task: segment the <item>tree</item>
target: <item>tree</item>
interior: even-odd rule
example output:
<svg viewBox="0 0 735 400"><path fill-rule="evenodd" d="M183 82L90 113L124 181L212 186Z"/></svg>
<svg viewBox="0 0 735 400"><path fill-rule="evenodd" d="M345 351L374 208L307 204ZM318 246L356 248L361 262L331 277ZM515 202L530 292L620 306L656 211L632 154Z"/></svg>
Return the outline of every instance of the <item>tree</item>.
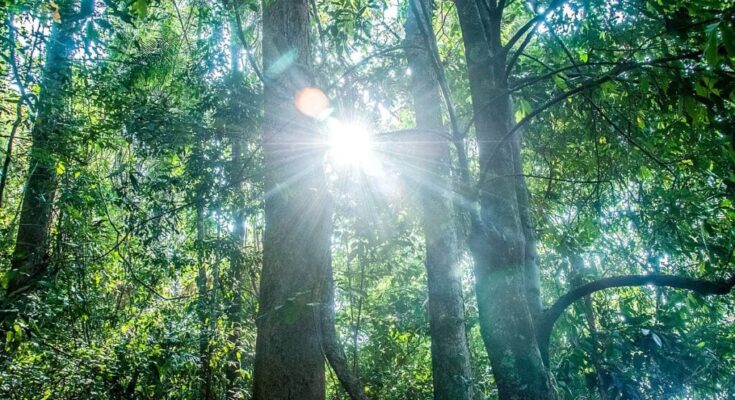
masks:
<svg viewBox="0 0 735 400"><path fill-rule="evenodd" d="M593 398L672 399L728 397L735 382L733 268L735 232L735 4L731 1L653 1L553 0L529 2L493 1L282 0L98 2L88 18L74 19L84 7L78 2L19 0L0 8L0 93L0 148L5 151L0 192L0 284L28 288L2 304L4 352L0 370L0 398L19 399L301 398L419 400L430 398ZM46 254L36 276L19 283L14 252L25 247ZM39 165L52 172L53 200L43 204L30 194ZM22 215L40 203L49 211L45 229L30 229ZM64 70L62 90L53 92L47 69ZM45 235L39 249L19 240L21 231ZM49 62L54 46L65 49L58 64ZM69 23L67 46L56 39Z"/></svg>
<svg viewBox="0 0 735 400"><path fill-rule="evenodd" d="M58 183L58 175L64 173L64 163L61 157L65 150L66 124L70 117L66 110L72 89L71 54L74 48L74 36L82 24L94 11L94 0L84 0L76 11L74 1L65 1L58 5L47 48L35 120L31 134L32 144L29 159L30 170L28 176L19 221L16 243L7 277L7 283L3 309L0 315L2 322L1 336L11 329L18 315L23 315L23 299L38 289L41 282L47 278L49 260L48 249L53 207Z"/></svg>
<svg viewBox="0 0 735 400"><path fill-rule="evenodd" d="M517 136L506 138L514 123L511 100L508 91L506 68L506 53L501 44L500 34L504 2L487 7L472 1L458 0L456 4L463 32L474 114L474 121L479 148L480 172L477 186L479 211L473 223L469 239L470 246L475 262L476 288L483 340L493 366L493 371L501 398L552 398L552 389L547 370L542 360L535 333L533 317L541 312L538 271L534 255L535 243L530 228L526 186L521 175L520 144Z"/></svg>
<svg viewBox="0 0 735 400"><path fill-rule="evenodd" d="M231 303L228 308L228 316L231 332L229 338L232 348L228 361L227 375L229 396L238 396L239 377L242 369L241 360L242 354L241 337L245 316L243 304L246 281L246 269L243 251L243 247L247 239L247 212L245 208L244 177L245 167L245 152L247 148L245 137L246 133L242 126L245 121L247 101L246 97L252 95L248 91L240 65L241 59L241 43L236 33L240 29L239 22L231 17L230 24L231 40L230 47L230 76L231 92L229 118L224 128L231 141L231 156L229 172L230 184L236 203L233 213L233 227L231 235L231 248L229 256L230 265L229 270L230 280L232 287L232 296Z"/></svg>
<svg viewBox="0 0 735 400"><path fill-rule="evenodd" d="M404 46L411 74L411 89L416 119L418 154L418 163L413 174L421 193L423 226L426 244L426 263L429 298L429 316L432 346L432 368L435 399L469 399L473 397L469 352L467 345L461 277L458 265L458 246L453 216L451 183L449 179L450 163L449 141L446 136L443 122L437 70L441 67L434 52L435 41L430 19L434 1L409 1L408 5Z"/></svg>
<svg viewBox="0 0 735 400"><path fill-rule="evenodd" d="M542 311L535 238L530 217L528 191L523 174L518 130L532 118L573 95L606 82L621 73L639 67L640 63L617 63L607 75L591 78L553 98L527 115L516 124L508 78L517 60L547 16L563 5L565 1L553 1L524 25L503 45L502 40L505 1L491 3L456 0L462 30L474 113L473 120L478 141L480 170L477 185L478 214L474 218L469 241L476 265L476 287L483 339L492 364L500 398L554 398L548 367L548 339L551 329L560 312L577 299L604 288L650 284L690 289L703 294L727 294L735 283L732 278L716 281L656 275L606 278L577 288L562 297L548 310ZM645 62L665 62L690 57L692 53Z"/></svg>
<svg viewBox="0 0 735 400"><path fill-rule="evenodd" d="M256 399L323 399L325 394L324 379L324 361L320 338L320 290L330 258L331 212L321 161L323 152L309 116L299 113L294 102L296 94L311 87L308 3L302 0L276 0L263 3L263 67L267 78L264 84L265 105L263 147L266 169L265 230L256 352L254 393Z"/></svg>

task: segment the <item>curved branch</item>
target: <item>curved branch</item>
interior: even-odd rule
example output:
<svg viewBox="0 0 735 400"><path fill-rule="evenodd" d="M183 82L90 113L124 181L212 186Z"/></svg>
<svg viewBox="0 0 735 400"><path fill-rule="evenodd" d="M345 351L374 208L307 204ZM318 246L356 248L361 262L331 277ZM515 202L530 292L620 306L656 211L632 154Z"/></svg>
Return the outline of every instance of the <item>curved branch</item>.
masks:
<svg viewBox="0 0 735 400"><path fill-rule="evenodd" d="M727 295L735 286L735 275L726 279L710 280L659 274L652 274L648 275L629 275L605 278L588 283L573 289L558 299L550 308L545 311L537 325L537 336L540 343L547 347L550 335L554 325L565 309L578 300L595 292L611 288L630 287L650 285L661 287L670 287L690 290L702 295Z"/></svg>

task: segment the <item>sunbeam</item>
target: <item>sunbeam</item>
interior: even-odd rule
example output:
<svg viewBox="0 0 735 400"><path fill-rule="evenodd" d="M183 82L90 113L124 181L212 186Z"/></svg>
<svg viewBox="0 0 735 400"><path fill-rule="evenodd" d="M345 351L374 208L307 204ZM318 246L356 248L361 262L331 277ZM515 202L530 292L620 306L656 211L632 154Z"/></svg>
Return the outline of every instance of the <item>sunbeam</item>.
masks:
<svg viewBox="0 0 735 400"><path fill-rule="evenodd" d="M341 167L351 167L363 169L367 173L372 174L376 172L377 164L376 155L374 149L374 144L370 132L363 126L353 123L343 123L335 119L331 119L327 123L326 141L329 148L328 153L330 161Z"/></svg>

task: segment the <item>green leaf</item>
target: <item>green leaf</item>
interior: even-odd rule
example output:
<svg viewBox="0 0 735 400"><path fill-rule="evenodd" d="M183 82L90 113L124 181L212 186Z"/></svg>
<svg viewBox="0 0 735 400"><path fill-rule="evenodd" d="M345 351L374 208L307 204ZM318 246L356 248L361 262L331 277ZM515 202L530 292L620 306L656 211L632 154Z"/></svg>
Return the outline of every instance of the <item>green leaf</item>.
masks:
<svg viewBox="0 0 735 400"><path fill-rule="evenodd" d="M553 78L553 80L558 87L566 91L566 90L570 89L569 88L566 82L561 75L554 75Z"/></svg>
<svg viewBox="0 0 735 400"><path fill-rule="evenodd" d="M532 108L530 104L527 100L523 99L521 99L518 104L517 111L516 109L515 116L516 122L517 122L523 119L528 113L532 111Z"/></svg>
<svg viewBox="0 0 735 400"><path fill-rule="evenodd" d="M139 18L141 18L141 19L146 17L148 12L148 0L135 0L131 5L131 9L134 14Z"/></svg>
<svg viewBox="0 0 735 400"><path fill-rule="evenodd" d="M706 29L707 35L707 41L704 50L704 55L706 62L712 66L717 66L720 60L718 49L719 44L718 37L718 28L719 23L709 25Z"/></svg>
<svg viewBox="0 0 735 400"><path fill-rule="evenodd" d="M704 86L698 82L696 82L694 86L695 93L700 96L702 97L709 98L709 94L710 94L709 90Z"/></svg>
<svg viewBox="0 0 735 400"><path fill-rule="evenodd" d="M65 166L63 162L61 161L57 161L56 165L55 170L58 175L60 175L64 174L65 170Z"/></svg>
<svg viewBox="0 0 735 400"><path fill-rule="evenodd" d="M638 114L636 118L636 120L637 124L640 129L644 129L646 125L645 121L641 114Z"/></svg>
<svg viewBox="0 0 735 400"><path fill-rule="evenodd" d="M646 75L642 75L640 79L640 90L642 94L646 94L648 92L650 84L650 78Z"/></svg>
<svg viewBox="0 0 735 400"><path fill-rule="evenodd" d="M589 59L589 53L584 49L580 49L578 52L579 59L584 63L587 63Z"/></svg>
<svg viewBox="0 0 735 400"><path fill-rule="evenodd" d="M638 173L636 174L637 178L641 179L642 180L647 180L652 178L653 176L652 172L649 168L645 166L641 166L639 169Z"/></svg>

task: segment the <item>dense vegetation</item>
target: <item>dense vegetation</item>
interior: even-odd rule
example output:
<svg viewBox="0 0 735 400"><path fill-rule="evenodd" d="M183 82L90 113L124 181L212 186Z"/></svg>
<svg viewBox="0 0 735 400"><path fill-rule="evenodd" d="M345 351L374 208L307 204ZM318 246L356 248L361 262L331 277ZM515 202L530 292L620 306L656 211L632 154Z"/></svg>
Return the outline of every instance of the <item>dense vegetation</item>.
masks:
<svg viewBox="0 0 735 400"><path fill-rule="evenodd" d="M0 399L487 399L731 399L735 391L735 160L735 2L728 0L63 0L0 0L0 284Z"/></svg>

